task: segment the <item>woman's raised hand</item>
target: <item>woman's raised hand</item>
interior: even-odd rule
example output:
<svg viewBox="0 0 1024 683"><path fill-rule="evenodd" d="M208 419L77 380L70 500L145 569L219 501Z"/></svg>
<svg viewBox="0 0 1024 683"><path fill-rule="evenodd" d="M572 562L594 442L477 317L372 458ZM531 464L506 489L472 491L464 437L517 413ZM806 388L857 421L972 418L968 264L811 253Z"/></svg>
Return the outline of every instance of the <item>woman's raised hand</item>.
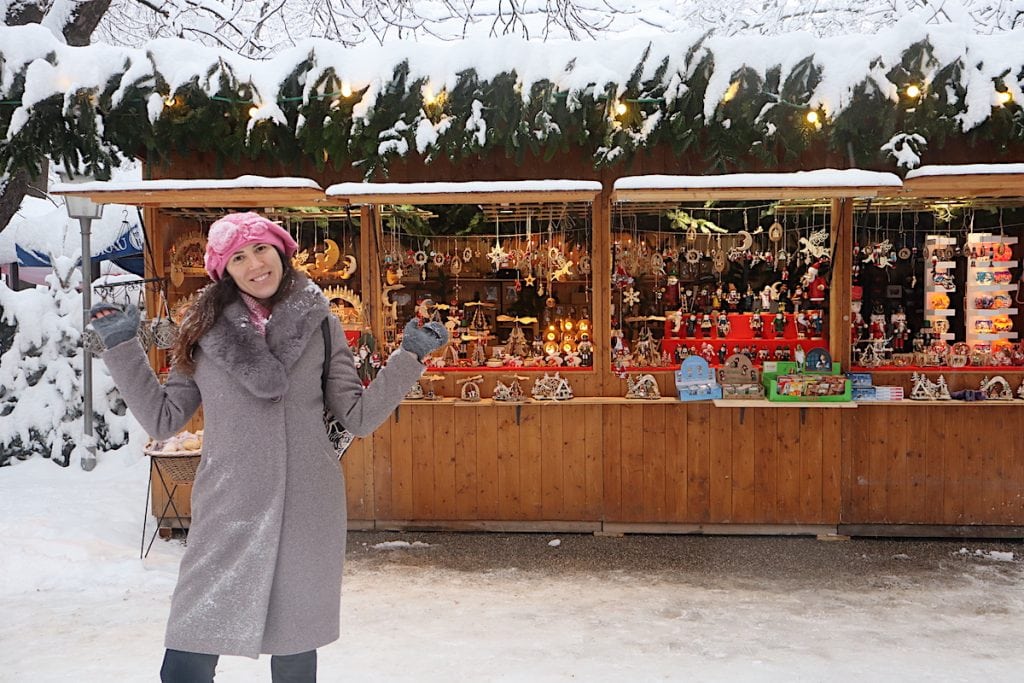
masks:
<svg viewBox="0 0 1024 683"><path fill-rule="evenodd" d="M401 347L415 354L421 361L428 355L448 342L449 335L447 329L439 322L428 322L420 328L418 318L414 317L405 325Z"/></svg>
<svg viewBox="0 0 1024 683"><path fill-rule="evenodd" d="M109 303L102 302L94 305L90 308L91 327L99 336L105 348L110 349L137 336L140 319L140 313L138 307L129 304L126 311Z"/></svg>

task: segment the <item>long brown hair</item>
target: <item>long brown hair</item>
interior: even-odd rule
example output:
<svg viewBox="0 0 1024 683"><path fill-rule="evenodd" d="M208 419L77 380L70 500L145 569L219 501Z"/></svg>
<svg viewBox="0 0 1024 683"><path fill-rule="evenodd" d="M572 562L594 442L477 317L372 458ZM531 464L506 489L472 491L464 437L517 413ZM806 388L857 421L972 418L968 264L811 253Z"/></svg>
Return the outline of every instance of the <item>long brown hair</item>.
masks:
<svg viewBox="0 0 1024 683"><path fill-rule="evenodd" d="M172 366L184 374L190 376L195 372L193 353L198 342L214 325L226 306L239 299L239 289L233 278L225 272L222 279L207 286L201 291L196 301L189 307L178 331L177 337L170 353ZM295 272L290 260L278 251L282 264L282 280L276 292L265 301L266 306L272 309L275 304L287 295L295 279Z"/></svg>

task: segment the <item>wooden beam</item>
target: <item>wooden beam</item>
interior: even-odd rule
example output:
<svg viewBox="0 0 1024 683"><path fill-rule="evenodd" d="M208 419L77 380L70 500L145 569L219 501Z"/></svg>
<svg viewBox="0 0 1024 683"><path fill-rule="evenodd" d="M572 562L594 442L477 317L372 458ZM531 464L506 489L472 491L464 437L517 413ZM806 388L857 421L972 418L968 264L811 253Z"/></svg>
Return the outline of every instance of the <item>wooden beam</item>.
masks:
<svg viewBox="0 0 1024 683"><path fill-rule="evenodd" d="M611 202L664 202L669 203L683 201L726 200L793 199L826 199L844 197L868 198L892 194L898 188L873 186L855 187L846 186L828 187L796 187L766 186L762 187L671 188L644 188L615 190L612 194Z"/></svg>
<svg viewBox="0 0 1024 683"><path fill-rule="evenodd" d="M988 197L1024 197L1024 174L966 174L964 175L946 175L924 176L909 178L904 183L904 189L900 196L919 198L941 198L946 199Z"/></svg>
<svg viewBox="0 0 1024 683"><path fill-rule="evenodd" d="M591 337L594 344L594 369L597 373L600 386L599 394L603 396L612 390L617 392L620 383L613 374L611 368L610 335L611 324L610 303L611 245L611 208L610 191L604 190L598 196L592 207L592 267L591 271L592 293L592 306Z"/></svg>
<svg viewBox="0 0 1024 683"><path fill-rule="evenodd" d="M326 200L322 191L310 188L286 188L260 187L256 188L227 188L152 190L138 189L70 191L54 192L66 196L83 196L102 204L122 204L149 207L247 207L257 209L275 206L290 205L307 206L324 204Z"/></svg>
<svg viewBox="0 0 1024 683"><path fill-rule="evenodd" d="M555 190L549 191L492 191L438 192L404 192L400 193L374 192L369 189L366 193L353 192L342 195L327 196L326 203L377 204L427 204L485 204L503 203L518 204L532 202L553 203L576 202L592 202L597 194L596 191Z"/></svg>
<svg viewBox="0 0 1024 683"><path fill-rule="evenodd" d="M852 351L850 340L852 281L851 271L853 239L853 214L854 202L848 198L832 199L831 224L831 244L832 258L829 300L829 346L833 361L839 362L844 371L850 368Z"/></svg>

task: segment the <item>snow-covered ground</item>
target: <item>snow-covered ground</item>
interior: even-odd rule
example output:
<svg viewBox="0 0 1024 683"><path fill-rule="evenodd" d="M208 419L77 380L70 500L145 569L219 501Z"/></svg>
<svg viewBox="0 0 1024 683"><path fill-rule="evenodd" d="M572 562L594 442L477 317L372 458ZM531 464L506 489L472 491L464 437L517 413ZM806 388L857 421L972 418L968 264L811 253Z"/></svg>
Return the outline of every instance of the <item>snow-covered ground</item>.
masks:
<svg viewBox="0 0 1024 683"><path fill-rule="evenodd" d="M1024 655L1024 570L1017 543L823 543L807 539L622 539L567 535L497 536L351 534L343 600L343 639L320 651L320 681L874 681L1020 681ZM162 651L162 632L182 548L179 542L157 542L147 560L138 560L148 461L134 452L105 455L96 471L63 470L40 458L0 469L0 681L134 682L155 680ZM269 681L269 661L222 658L217 683ZM489 560L466 559L469 544Z"/></svg>

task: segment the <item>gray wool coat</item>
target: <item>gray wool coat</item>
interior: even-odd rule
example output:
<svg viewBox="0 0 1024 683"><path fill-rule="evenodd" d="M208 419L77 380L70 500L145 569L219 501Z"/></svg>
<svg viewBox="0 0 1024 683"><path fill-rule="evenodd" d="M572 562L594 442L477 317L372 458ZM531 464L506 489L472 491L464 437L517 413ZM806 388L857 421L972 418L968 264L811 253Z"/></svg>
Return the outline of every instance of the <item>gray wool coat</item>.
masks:
<svg viewBox="0 0 1024 683"><path fill-rule="evenodd" d="M161 386L137 338L106 351L102 356L133 414L153 438L164 439L180 431L202 402L204 409L204 439L202 457L193 486L191 528L172 601L165 642L167 648L199 653L239 655L256 658L259 654L296 654L326 645L339 637L340 596L347 523L344 482L323 424L322 364L325 350L319 324L330 311L321 290L300 275L287 296L275 306L264 337L252 328L244 302L230 303L196 348L194 376L173 372ZM332 351L326 402L340 421L357 436L369 435L386 419L425 369L414 354L401 350L392 355L386 367L366 389L362 386L338 320L331 315Z"/></svg>

